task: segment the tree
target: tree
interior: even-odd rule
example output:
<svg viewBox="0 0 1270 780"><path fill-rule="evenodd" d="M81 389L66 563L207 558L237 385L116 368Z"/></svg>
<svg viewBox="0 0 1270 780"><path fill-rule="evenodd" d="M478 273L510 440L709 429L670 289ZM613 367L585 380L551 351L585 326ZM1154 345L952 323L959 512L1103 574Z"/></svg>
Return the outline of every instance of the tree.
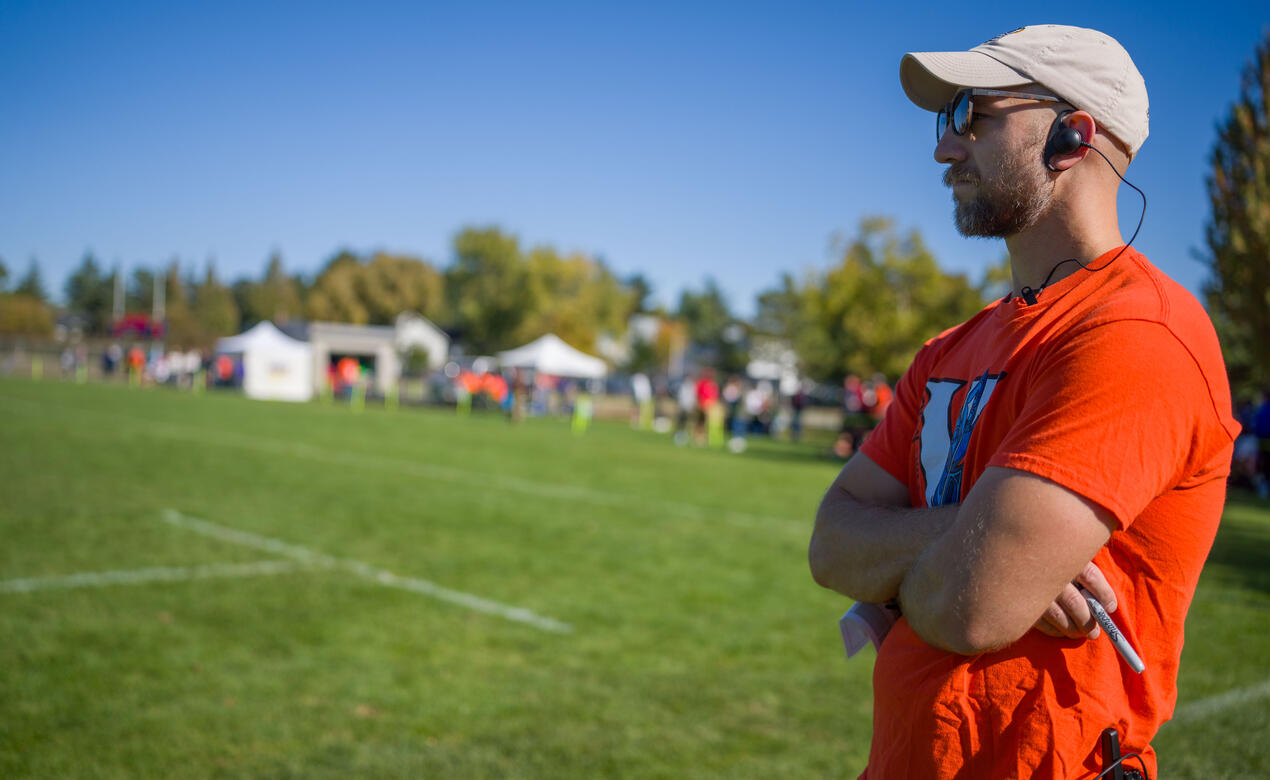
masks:
<svg viewBox="0 0 1270 780"><path fill-rule="evenodd" d="M311 319L359 324L391 325L402 312L416 311L434 320L443 320L445 307L445 284L442 274L432 265L421 258L378 252L366 260L345 249L332 258L314 281L305 308ZM284 278L279 267L273 273L274 279L261 286L261 294L280 289ZM299 283L294 278L287 280L298 299ZM270 302L278 299L277 292L271 292Z"/></svg>
<svg viewBox="0 0 1270 780"><path fill-rule="evenodd" d="M16 293L0 293L0 334L45 337L51 335L53 327L53 314L51 308L42 300L30 295Z"/></svg>
<svg viewBox="0 0 1270 780"><path fill-rule="evenodd" d="M455 259L445 273L446 296L453 319L467 348L479 354L517 346L517 337L528 310L535 307L535 302L526 299L529 291L524 260L517 237L504 233L496 227L469 228L459 231L454 240Z"/></svg>
<svg viewBox="0 0 1270 780"><path fill-rule="evenodd" d="M297 279L285 273L280 254L275 251L268 259L262 278L258 283L245 280L236 281L233 286L236 301L242 313L244 327L268 320L277 323L284 323L303 316L301 287Z"/></svg>
<svg viewBox="0 0 1270 780"><path fill-rule="evenodd" d="M444 320L444 280L442 274L431 264L419 258L385 253L375 253L361 271L358 287L372 324L392 324L402 312L415 311L434 320Z"/></svg>
<svg viewBox="0 0 1270 780"><path fill-rule="evenodd" d="M325 266L316 279L305 306L308 317L313 320L359 324L368 324L370 315L358 292L358 278L361 272L358 256L347 250L340 250Z"/></svg>
<svg viewBox="0 0 1270 780"><path fill-rule="evenodd" d="M1266 102L1270 91L1270 34L1255 50L1254 59L1243 72L1240 96L1225 121L1218 126L1218 138L1210 158L1211 172L1206 181L1212 213L1206 225L1207 263L1211 275L1204 285L1205 297L1221 341L1233 386L1245 390L1270 384L1270 116Z"/></svg>
<svg viewBox="0 0 1270 780"><path fill-rule="evenodd" d="M202 327L191 305L192 290L196 285L182 275L178 259L173 259L165 272L165 295L166 341L169 346L176 349L208 348L213 344L213 338L204 334Z"/></svg>
<svg viewBox="0 0 1270 780"><path fill-rule="evenodd" d="M148 314L153 311L156 278L154 272L146 268L137 268L132 275L132 279L128 282L125 293L125 307L127 311Z"/></svg>
<svg viewBox="0 0 1270 780"><path fill-rule="evenodd" d="M514 340L520 343L548 333L554 333L572 346L585 351L594 351L600 333L620 334L625 328L633 297L602 261L579 253L562 256L554 248L543 246L531 251L525 261L526 301L528 310Z"/></svg>
<svg viewBox="0 0 1270 780"><path fill-rule="evenodd" d="M713 278L707 278L702 292L698 294L686 289L681 293L677 316L686 326L688 337L703 362L707 363L725 373L735 373L743 371L748 361L748 353L745 342L748 335L743 325L733 316L725 296Z"/></svg>
<svg viewBox="0 0 1270 780"><path fill-rule="evenodd" d="M51 335L53 327L53 312L48 303L37 261L32 257L28 271L19 282L12 293L0 293L0 334L42 337Z"/></svg>
<svg viewBox="0 0 1270 780"><path fill-rule="evenodd" d="M27 272L14 290L14 294L27 297L43 303L47 302L47 294L43 284L38 262L32 258Z"/></svg>
<svg viewBox="0 0 1270 780"><path fill-rule="evenodd" d="M654 290L652 283L643 273L636 273L627 277L623 282L631 297L631 313L645 313L651 311L650 299Z"/></svg>
<svg viewBox="0 0 1270 780"><path fill-rule="evenodd" d="M899 237L890 219L873 217L862 221L857 236L840 244L841 261L822 275L812 273L800 284L787 274L779 287L761 294L756 322L763 331L789 340L798 354L804 371L814 377L838 381L848 373L867 374L881 372L894 381L905 369L921 345L931 337L975 314L984 304L979 292L963 275L942 272L916 230Z"/></svg>
<svg viewBox="0 0 1270 780"><path fill-rule="evenodd" d="M4 292L6 287L9 274L8 270L1 258L0 261L0 293Z"/></svg>
<svg viewBox="0 0 1270 780"><path fill-rule="evenodd" d="M213 263L209 259L203 280L195 286L192 292L192 308L194 317L198 325L200 345L209 349L216 339L236 333L240 324L240 313L231 291L217 279Z"/></svg>
<svg viewBox="0 0 1270 780"><path fill-rule="evenodd" d="M79 266L68 277L64 288L68 310L83 317L85 322L86 331L91 334L104 334L110 330L113 304L113 275L104 274L91 251L85 254Z"/></svg>

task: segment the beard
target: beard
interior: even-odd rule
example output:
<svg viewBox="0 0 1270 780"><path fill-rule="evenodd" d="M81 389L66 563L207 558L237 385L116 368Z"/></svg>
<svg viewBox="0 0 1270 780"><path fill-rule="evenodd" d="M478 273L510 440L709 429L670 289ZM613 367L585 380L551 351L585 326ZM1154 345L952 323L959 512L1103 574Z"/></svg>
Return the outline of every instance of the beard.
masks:
<svg viewBox="0 0 1270 780"><path fill-rule="evenodd" d="M954 222L958 232L967 237L1009 237L1033 226L1049 204L1052 186L1042 167L1035 162L1041 157L1041 147L1017 148L1004 155L995 172L985 177L967 164L952 164L943 174L944 185L952 187L955 182L966 181L975 185L975 192L967 199L958 199L955 194Z"/></svg>

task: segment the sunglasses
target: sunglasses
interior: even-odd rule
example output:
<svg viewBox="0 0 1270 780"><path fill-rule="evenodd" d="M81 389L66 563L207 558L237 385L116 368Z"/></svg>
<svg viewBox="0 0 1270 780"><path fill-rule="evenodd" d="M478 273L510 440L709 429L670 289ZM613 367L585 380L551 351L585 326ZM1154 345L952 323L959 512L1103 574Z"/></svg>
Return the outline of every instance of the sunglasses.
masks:
<svg viewBox="0 0 1270 780"><path fill-rule="evenodd" d="M949 103L940 109L937 115L937 142L941 139L950 126L955 134L961 136L967 133L973 120L973 100L974 96L995 97L1010 97L1057 103L1067 102L1055 97L1026 93L988 89L972 88L960 90Z"/></svg>

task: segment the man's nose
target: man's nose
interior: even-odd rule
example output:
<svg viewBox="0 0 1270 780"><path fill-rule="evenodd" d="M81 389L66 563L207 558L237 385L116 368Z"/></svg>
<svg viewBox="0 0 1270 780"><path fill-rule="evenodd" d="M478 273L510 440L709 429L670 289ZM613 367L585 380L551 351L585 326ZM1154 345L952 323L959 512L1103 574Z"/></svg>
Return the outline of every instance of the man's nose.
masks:
<svg viewBox="0 0 1270 780"><path fill-rule="evenodd" d="M949 126L940 138L934 151L934 157L937 162L943 164L949 164L966 160L967 156L963 137L957 135Z"/></svg>

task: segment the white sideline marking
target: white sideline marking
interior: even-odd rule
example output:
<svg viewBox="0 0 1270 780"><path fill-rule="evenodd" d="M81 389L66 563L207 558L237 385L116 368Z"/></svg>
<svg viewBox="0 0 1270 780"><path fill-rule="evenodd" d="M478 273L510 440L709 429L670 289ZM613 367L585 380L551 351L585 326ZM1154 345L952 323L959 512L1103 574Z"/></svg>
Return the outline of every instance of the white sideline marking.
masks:
<svg viewBox="0 0 1270 780"><path fill-rule="evenodd" d="M393 471L407 475L468 486L482 491L503 490L545 498L589 503L606 507L641 507L682 516L719 520L735 526L787 532L802 542L810 532L810 514L806 522L785 517L766 516L661 499L652 496L625 494L582 486L548 482L496 473L480 472L365 453L332 451L298 442L258 438L218 430L132 417L145 424L133 427L130 433L191 442L234 447L271 454L284 455L337 465ZM92 417L102 417L104 413L78 407L0 395L7 402L45 408L54 408ZM116 422L122 415L111 415Z"/></svg>
<svg viewBox="0 0 1270 780"><path fill-rule="evenodd" d="M66 575L15 579L0 581L0 592L16 592L21 593L47 589L67 589L125 584L129 585L165 581L185 581L218 578L259 576L286 573L302 567L295 561L261 561L248 563L223 563L184 567L153 567L131 570L120 570L78 573Z"/></svg>
<svg viewBox="0 0 1270 780"><path fill-rule="evenodd" d="M385 586L407 590L484 613L527 624L545 631L557 633L572 633L571 625L535 613L527 609L513 606L448 588L423 579L402 576L353 559L339 558L296 545L192 517L170 509L163 512L163 519L169 523L220 540L282 555L308 565L341 569Z"/></svg>
<svg viewBox="0 0 1270 780"><path fill-rule="evenodd" d="M1260 683L1235 689L1188 703L1177 708L1171 723L1189 722L1207 717L1230 708L1270 696L1270 678Z"/></svg>

